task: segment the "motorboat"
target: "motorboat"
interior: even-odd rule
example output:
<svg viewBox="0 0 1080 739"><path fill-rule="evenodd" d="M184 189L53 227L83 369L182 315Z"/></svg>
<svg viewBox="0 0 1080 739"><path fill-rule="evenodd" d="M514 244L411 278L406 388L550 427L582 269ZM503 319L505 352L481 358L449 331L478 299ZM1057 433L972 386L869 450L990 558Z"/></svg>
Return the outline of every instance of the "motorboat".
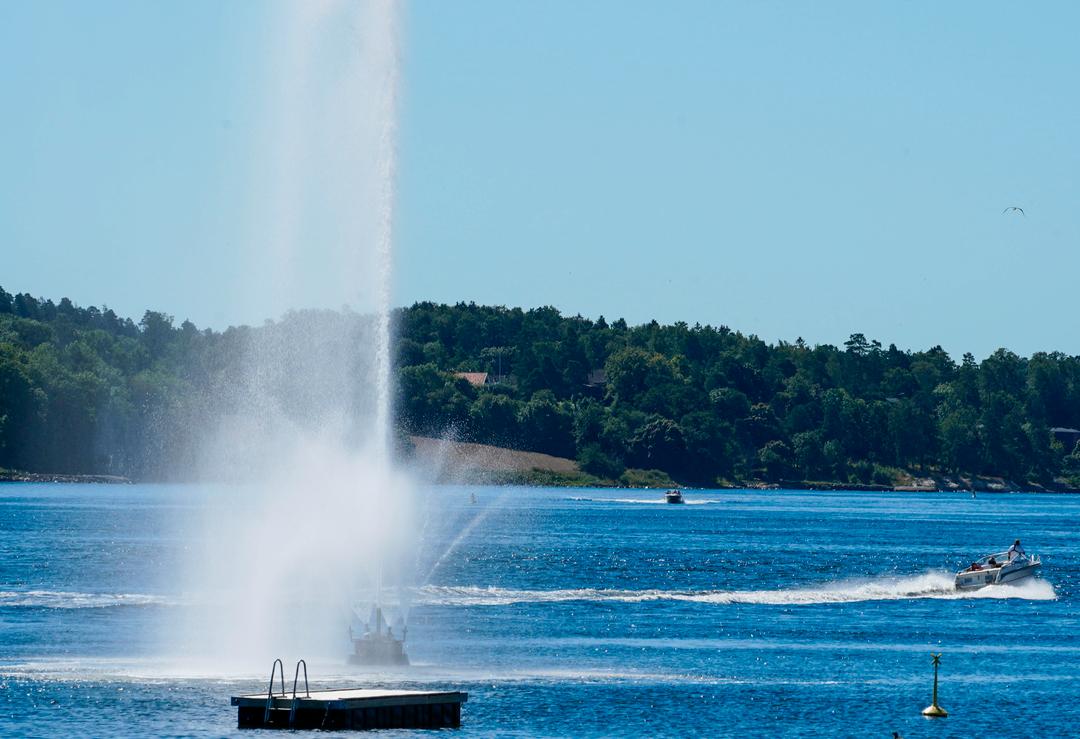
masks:
<svg viewBox="0 0 1080 739"><path fill-rule="evenodd" d="M381 607L375 606L372 610L371 617L358 636L351 626L348 633L353 645L353 653L348 656L348 663L355 665L409 665L409 659L403 648L408 628L399 623L400 636L395 635L393 628L384 618Z"/></svg>
<svg viewBox="0 0 1080 739"><path fill-rule="evenodd" d="M1014 554L1010 560L1008 551L983 556L968 567L956 573L955 586L957 590L974 590L988 586L1014 583L1033 576L1041 565L1041 561L1038 555Z"/></svg>
<svg viewBox="0 0 1080 739"><path fill-rule="evenodd" d="M665 493L666 502L670 504L680 504L684 503L683 496L679 490L670 490Z"/></svg>

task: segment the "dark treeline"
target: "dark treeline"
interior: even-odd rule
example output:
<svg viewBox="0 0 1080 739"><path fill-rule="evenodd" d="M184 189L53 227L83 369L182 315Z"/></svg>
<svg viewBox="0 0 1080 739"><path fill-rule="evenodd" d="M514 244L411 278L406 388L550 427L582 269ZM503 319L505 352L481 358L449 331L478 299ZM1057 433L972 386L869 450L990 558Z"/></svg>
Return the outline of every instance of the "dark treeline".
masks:
<svg viewBox="0 0 1080 739"><path fill-rule="evenodd" d="M645 324L566 317L550 307L531 310L423 303L396 312L398 395L396 409L401 429L415 434L443 436L577 458L587 472L614 480L628 468L660 470L687 483L712 484L720 480L810 480L891 484L906 472L993 475L1021 483L1080 482L1080 457L1068 428L1080 426L1080 358L1054 353L1022 358L1002 348L980 363L967 354L957 363L939 347L919 352L902 351L855 334L841 347L780 342L774 345L723 327ZM120 474L148 480L165 476L195 425L209 423L219 407L208 408L202 388L230 382L255 329L202 330L149 310L138 323L109 311L0 291L0 467L51 473Z"/></svg>
<svg viewBox="0 0 1080 739"><path fill-rule="evenodd" d="M0 288L0 468L46 473L123 475L144 479L165 478L179 457L190 453L190 429L181 428L181 420L203 402L199 389L212 383L229 365L236 366L250 329L230 329L224 332L200 331L188 320L177 326L171 316L147 310L139 324L110 310L78 307L65 297L57 303L25 294L12 295Z"/></svg>
<svg viewBox="0 0 1080 739"><path fill-rule="evenodd" d="M967 354L957 364L940 346L919 352L902 351L854 333L842 348L802 342L771 344L723 327L649 324L631 327L624 322L565 317L551 307L532 310L422 303L402 312L399 334L399 416L410 431L426 434L453 432L465 439L576 457L588 472L614 479L626 468L660 469L678 480L711 485L718 480L807 480L892 484L905 472L981 474L1025 482L1080 481L1080 457L1071 434L1051 428L1080 426L1080 357L1040 353L1026 360L1002 348L980 363ZM455 371L487 372L497 382L478 387L454 375Z"/></svg>

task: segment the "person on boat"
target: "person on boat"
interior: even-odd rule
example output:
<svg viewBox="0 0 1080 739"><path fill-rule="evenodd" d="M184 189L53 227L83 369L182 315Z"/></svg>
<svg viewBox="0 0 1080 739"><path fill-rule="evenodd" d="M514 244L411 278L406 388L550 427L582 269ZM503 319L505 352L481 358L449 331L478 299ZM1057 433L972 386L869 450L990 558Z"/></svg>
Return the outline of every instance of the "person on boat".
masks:
<svg viewBox="0 0 1080 739"><path fill-rule="evenodd" d="M988 562L988 567L991 568L996 568L1000 566L999 564L993 556L991 556Z"/></svg>
<svg viewBox="0 0 1080 739"><path fill-rule="evenodd" d="M977 562L973 562L969 568L969 571L978 571L983 569L981 565Z"/></svg>
<svg viewBox="0 0 1080 739"><path fill-rule="evenodd" d="M1027 557L1022 547L1019 539L1017 539L1008 551L1008 558L1011 562L1015 557L1020 558Z"/></svg>

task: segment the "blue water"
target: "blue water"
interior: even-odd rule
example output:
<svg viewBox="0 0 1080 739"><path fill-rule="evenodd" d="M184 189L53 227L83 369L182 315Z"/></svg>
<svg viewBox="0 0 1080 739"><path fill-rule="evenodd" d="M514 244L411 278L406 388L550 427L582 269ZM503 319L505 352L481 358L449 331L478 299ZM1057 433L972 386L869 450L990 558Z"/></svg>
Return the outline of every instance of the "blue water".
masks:
<svg viewBox="0 0 1080 739"><path fill-rule="evenodd" d="M421 494L422 545L408 633L413 669L348 678L345 669L312 671L313 683L465 689L462 736L795 736L1028 737L1076 735L1080 720L1080 497L1047 495L819 493L775 491L690 492L691 506L664 506L657 491L575 491L540 489L439 487ZM161 624L186 604L173 575L192 545L183 528L206 493L194 487L0 484L0 736L221 736L238 734L229 695L265 690L265 677L252 675L176 676L158 654ZM980 554L1004 548L1017 536L1046 563L1039 582L960 597L950 590L950 572ZM943 652L941 700L951 717L931 722L918 714L931 698L930 651Z"/></svg>

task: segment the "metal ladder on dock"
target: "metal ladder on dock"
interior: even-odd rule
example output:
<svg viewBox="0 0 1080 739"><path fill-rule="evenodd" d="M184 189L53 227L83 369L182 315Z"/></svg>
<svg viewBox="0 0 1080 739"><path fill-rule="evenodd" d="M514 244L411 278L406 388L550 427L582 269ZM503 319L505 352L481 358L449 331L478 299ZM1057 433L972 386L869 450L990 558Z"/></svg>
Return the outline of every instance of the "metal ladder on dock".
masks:
<svg viewBox="0 0 1080 739"><path fill-rule="evenodd" d="M267 698L263 721L264 726L269 726L274 701L273 682L279 666L281 667L280 674L281 699L283 700L287 697L284 681L284 667L281 658L276 658L273 664L268 687ZM297 706L297 694L298 680L301 664L303 668L305 681L305 697L310 698L310 694L306 661L302 658L297 662L294 677L294 682L289 717L289 728L294 728Z"/></svg>

